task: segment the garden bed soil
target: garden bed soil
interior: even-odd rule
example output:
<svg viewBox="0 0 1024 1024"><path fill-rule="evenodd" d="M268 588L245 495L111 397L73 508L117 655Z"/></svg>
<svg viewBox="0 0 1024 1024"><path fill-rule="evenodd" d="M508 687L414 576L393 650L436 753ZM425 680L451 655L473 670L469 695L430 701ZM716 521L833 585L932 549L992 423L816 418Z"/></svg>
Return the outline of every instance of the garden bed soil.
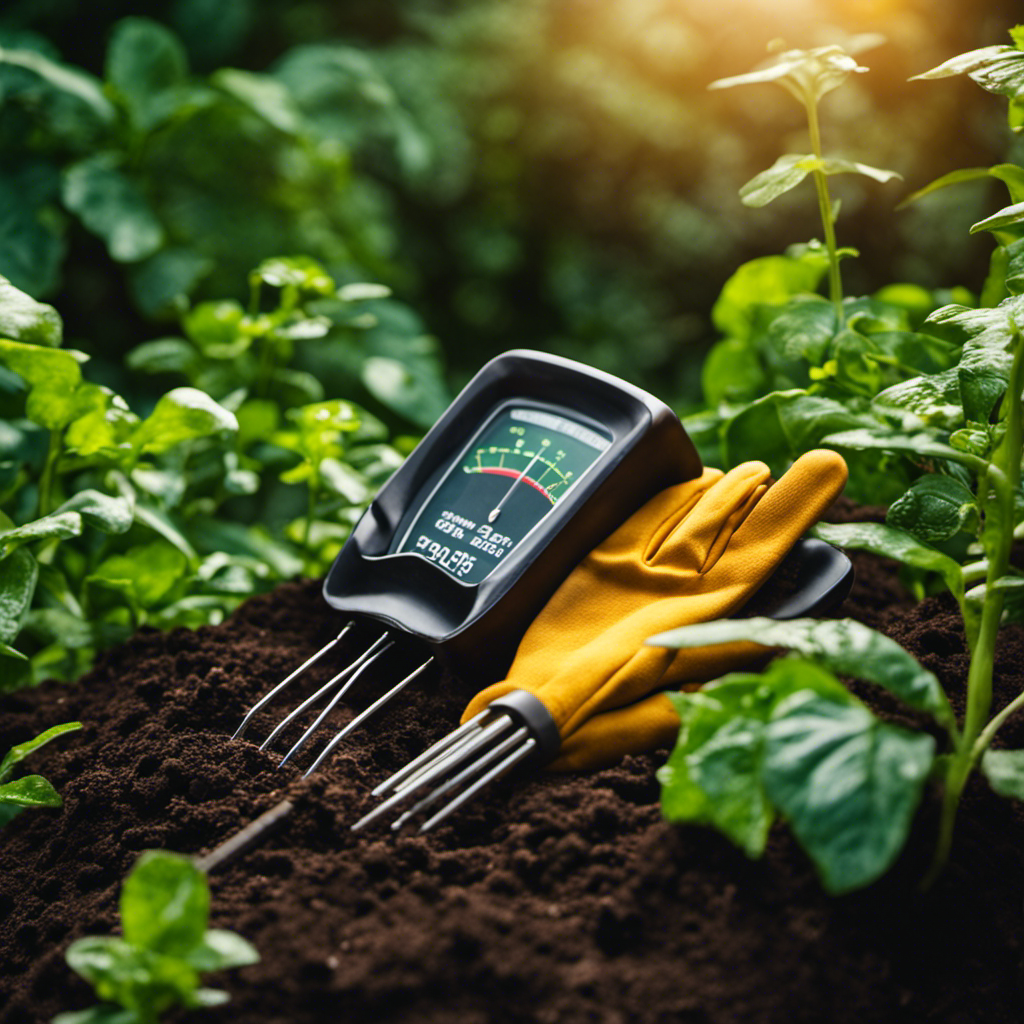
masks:
<svg viewBox="0 0 1024 1024"><path fill-rule="evenodd" d="M782 825L774 828L764 860L754 862L709 829L668 825L660 819L655 772L667 753L631 757L608 770L568 775L541 774L498 786L426 836L349 832L349 826L373 804L369 789L455 724L470 689L446 675L424 678L348 742L310 780L249 740L229 739L246 707L337 631L339 622L323 602L317 582L300 582L250 600L220 627L144 633L102 656L96 668L73 688L52 684L5 698L0 705L0 751L58 722L81 719L85 728L35 754L30 767L50 778L65 797L63 812L26 812L0 833L0 1023L35 1024L94 1002L89 988L68 970L62 955L73 938L116 931L118 887L141 851L152 848L203 853L287 795L296 805L292 815L262 845L211 874L213 926L236 930L257 945L262 962L212 980L232 993L228 1006L168 1018L228 1024L594 1022L605 1024L924 1024L1019 1024L1024 1017L1021 934L1024 921L1024 812L975 779L964 797L951 863L937 884L924 894L916 886L930 853L936 819L933 795L924 802L910 847L886 877L867 890L839 898L824 896L811 865ZM939 596L915 605L900 587L891 564L858 555L858 582L842 611L892 635L938 675L959 706L968 660L954 604ZM1002 634L994 681L999 705L1024 688L1024 633L1012 627ZM858 694L891 721L913 719L886 695L862 686ZM1024 722L1014 720L1001 735L1007 745L1024 746ZM250 735L260 741L279 710L254 722Z"/></svg>

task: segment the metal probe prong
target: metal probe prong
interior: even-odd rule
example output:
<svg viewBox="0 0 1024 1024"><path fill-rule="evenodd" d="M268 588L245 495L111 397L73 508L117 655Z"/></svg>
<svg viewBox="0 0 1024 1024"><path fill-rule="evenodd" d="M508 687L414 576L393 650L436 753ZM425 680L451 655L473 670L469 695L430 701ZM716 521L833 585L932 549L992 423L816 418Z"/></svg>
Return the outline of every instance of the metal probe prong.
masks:
<svg viewBox="0 0 1024 1024"><path fill-rule="evenodd" d="M382 706L420 675L434 660L433 655L402 680L355 717L340 730L326 746L310 767L306 771L303 777L307 777L315 771L322 762L333 750L343 738L354 730Z"/></svg>
<svg viewBox="0 0 1024 1024"><path fill-rule="evenodd" d="M317 701L334 687L355 673L371 655L388 634L385 632L365 651L328 681L313 694L307 698L283 719L278 724L261 745L259 749L266 749L283 729L300 714Z"/></svg>
<svg viewBox="0 0 1024 1024"><path fill-rule="evenodd" d="M531 754L538 745L536 738L528 737L519 749L514 751L485 775L457 796L419 828L419 833L423 834L431 830L491 782L502 776L522 760Z"/></svg>
<svg viewBox="0 0 1024 1024"><path fill-rule="evenodd" d="M501 758L518 745L529 734L527 729L521 728L488 751L480 759L469 764L454 776L432 790L401 815L391 826L392 830L398 831L409 820L434 803L446 794L482 772L495 761Z"/></svg>
<svg viewBox="0 0 1024 1024"><path fill-rule="evenodd" d="M431 759L441 751L449 747L469 732L480 727L481 720L490 715L492 710L486 708L473 718L443 737L372 790L372 795L377 796L383 795L400 785L423 764Z"/></svg>
<svg viewBox="0 0 1024 1024"><path fill-rule="evenodd" d="M278 766L280 768L306 743L341 699L347 691L372 664L377 659L394 644L394 640L388 640L383 646L370 656L337 692L317 718L306 730L284 757ZM386 633L372 645L376 648L389 635Z"/></svg>
<svg viewBox="0 0 1024 1024"><path fill-rule="evenodd" d="M233 735L232 739L240 737L246 729L253 716L263 707L278 693L308 668L339 643L354 625L354 621L350 620L343 626L338 635L294 670L252 706Z"/></svg>

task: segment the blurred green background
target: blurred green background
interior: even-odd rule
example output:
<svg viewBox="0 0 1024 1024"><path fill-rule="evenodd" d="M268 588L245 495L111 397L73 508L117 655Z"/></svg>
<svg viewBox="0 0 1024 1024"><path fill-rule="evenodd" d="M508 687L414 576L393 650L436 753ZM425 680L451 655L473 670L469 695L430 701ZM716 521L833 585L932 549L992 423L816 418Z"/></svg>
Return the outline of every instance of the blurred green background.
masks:
<svg viewBox="0 0 1024 1024"><path fill-rule="evenodd" d="M247 297L247 272L265 256L302 252L321 260L338 281L383 281L403 303L390 329L423 340L424 359L440 351L450 387L457 387L491 355L519 345L559 352L610 370L654 391L684 412L700 406L699 361L715 337L707 314L722 284L739 262L814 237L820 230L809 183L760 211L742 207L736 188L786 150L805 151L803 111L780 89L768 86L708 93L709 81L753 68L775 37L796 48L844 42L861 33L881 33L886 41L857 56L870 69L827 98L822 109L825 151L901 172L904 181L883 185L854 177L836 179L840 242L862 252L844 267L849 295L896 280L980 288L990 243L967 235L969 224L1002 205L997 181L948 190L896 213L900 198L948 170L997 162L1012 154L1002 106L965 79L907 83L907 78L972 47L1004 42L1021 12L1012 0L271 0L91 0L6 0L0 12L0 46L35 51L107 81L125 70L110 66L109 45L129 16L155 19L182 41L155 51L144 72L181 84L174 109L130 109L113 125L75 109L75 101L20 67L0 67L0 273L62 313L69 342L87 338L98 370L125 393L146 383L126 379L121 357L136 344L172 332L183 299ZM445 400L435 394L409 422L421 426ZM118 235L125 208L136 208L135 233Z"/></svg>

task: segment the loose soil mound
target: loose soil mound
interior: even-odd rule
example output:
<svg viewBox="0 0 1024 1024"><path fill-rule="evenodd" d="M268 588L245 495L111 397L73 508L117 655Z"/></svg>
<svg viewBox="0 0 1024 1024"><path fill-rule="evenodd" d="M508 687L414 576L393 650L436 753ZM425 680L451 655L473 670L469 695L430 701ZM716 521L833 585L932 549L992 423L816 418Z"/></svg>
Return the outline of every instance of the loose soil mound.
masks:
<svg viewBox="0 0 1024 1024"><path fill-rule="evenodd" d="M212 874L213 925L238 931L257 945L263 962L216 980L233 995L227 1007L173 1019L237 1024L590 1022L658 1024L923 1024L1018 1024L1024 1017L1021 962L1024 814L976 781L965 794L951 866L926 895L915 889L934 834L934 800L922 810L912 846L886 878L865 892L837 899L824 896L810 865L782 826L775 828L764 860L754 863L711 831L662 823L654 774L666 753L632 758L600 772L526 778L481 797L427 837L350 833L348 826L372 805L369 789L452 726L469 693L459 682L436 675L416 684L373 724L346 741L318 774L302 782L300 770L246 740L229 740L245 708L333 634L339 626L311 582L288 585L249 602L222 627L143 635L107 655L75 688L48 685L3 700L0 750L62 720L80 719L86 728L42 750L31 763L64 793L64 812L26 812L0 835L0 1022L34 1024L92 1002L90 990L68 970L62 956L71 939L116 930L118 886L142 849L161 847L189 853L205 852L287 794L297 803L294 813L263 845ZM859 581L843 612L883 629L917 655L961 702L967 661L954 607L941 597L911 605L888 565L859 557ZM997 704L1024 688L1024 634L1012 628L1000 644L996 681ZM859 694L892 720L909 720L895 702L865 686ZM1024 747L1024 722L1006 728L1004 742ZM250 735L261 740L281 710L254 723ZM401 667L391 662L380 673L395 680Z"/></svg>

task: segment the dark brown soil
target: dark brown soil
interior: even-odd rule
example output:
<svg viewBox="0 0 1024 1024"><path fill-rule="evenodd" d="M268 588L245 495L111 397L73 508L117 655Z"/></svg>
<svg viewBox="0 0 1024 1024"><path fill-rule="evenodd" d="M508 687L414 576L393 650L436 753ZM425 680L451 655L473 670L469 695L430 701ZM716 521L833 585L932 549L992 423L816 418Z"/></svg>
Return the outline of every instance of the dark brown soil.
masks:
<svg viewBox="0 0 1024 1024"><path fill-rule="evenodd" d="M26 812L0 835L0 1022L32 1024L92 1003L91 991L67 969L62 953L74 937L116 931L118 886L142 849L164 847L188 853L205 852L287 794L297 802L295 812L263 845L211 874L214 925L235 929L257 945L263 962L215 980L233 995L225 1008L172 1018L225 1024L590 1022L661 1024L1019 1024L1023 1018L1024 812L975 780L964 798L951 866L926 895L915 888L934 837L934 800L925 801L910 848L889 875L861 894L829 899L783 825L775 827L765 859L754 863L713 832L661 822L654 773L666 753L629 758L613 769L576 775L528 777L482 797L427 837L352 834L347 827L371 805L370 788L452 726L469 692L454 680L435 675L412 687L372 726L354 735L310 781L249 741L229 740L243 710L338 629L315 584L308 581L252 600L221 628L142 634L106 656L75 688L48 685L3 701L0 750L62 720L81 719L86 728L38 753L31 766L54 781L67 802L63 812ZM889 565L859 556L857 586L842 611L889 632L938 674L956 702L961 699L967 661L954 607L942 597L911 604ZM1001 704L1024 687L1024 633L1008 629L999 649L995 691ZM889 718L910 719L894 702L864 686L860 694ZM1003 730L1006 744L1024 746L1024 721ZM251 729L257 740L266 735L269 714ZM394 661L380 671L397 679Z"/></svg>

